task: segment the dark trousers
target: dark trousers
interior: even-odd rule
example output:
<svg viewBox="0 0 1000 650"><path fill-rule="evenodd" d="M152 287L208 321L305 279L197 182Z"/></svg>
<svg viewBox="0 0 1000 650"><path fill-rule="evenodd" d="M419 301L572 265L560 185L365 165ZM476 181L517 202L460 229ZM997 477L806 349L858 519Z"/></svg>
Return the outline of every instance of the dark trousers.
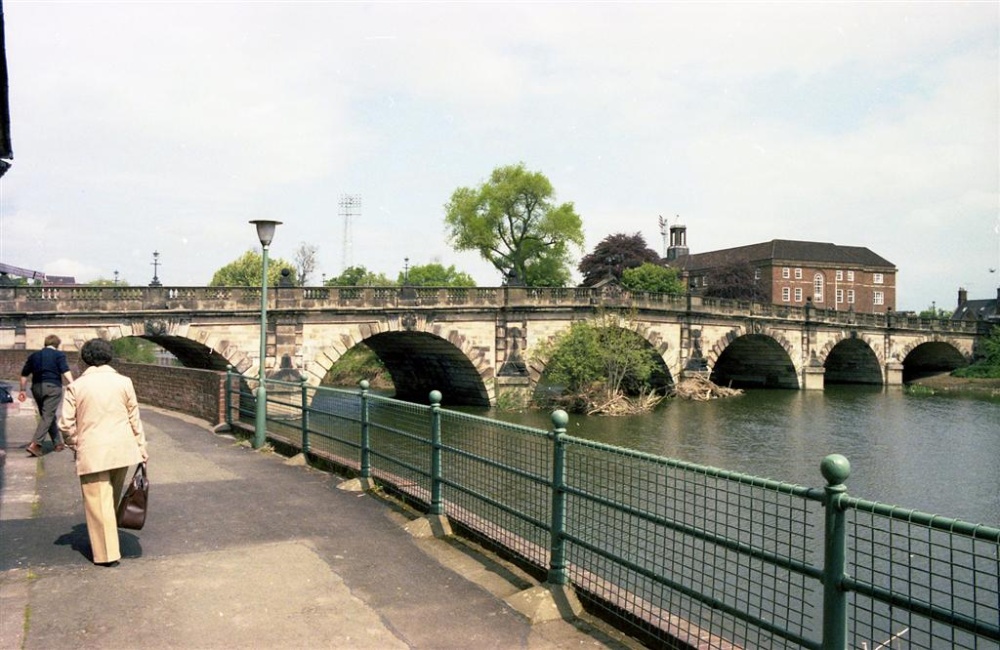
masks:
<svg viewBox="0 0 1000 650"><path fill-rule="evenodd" d="M57 424L57 411L60 404L62 393L62 387L54 384L42 382L32 384L31 389L33 397L37 405L40 415L40 420L36 428L33 442L40 444L45 440L46 435L50 436L54 444L60 444L62 440Z"/></svg>

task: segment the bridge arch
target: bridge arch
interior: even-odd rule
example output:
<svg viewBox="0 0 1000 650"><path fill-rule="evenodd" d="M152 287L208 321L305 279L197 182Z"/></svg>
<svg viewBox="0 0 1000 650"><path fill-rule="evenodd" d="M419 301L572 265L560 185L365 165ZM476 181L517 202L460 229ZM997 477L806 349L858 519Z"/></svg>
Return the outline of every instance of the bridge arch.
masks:
<svg viewBox="0 0 1000 650"><path fill-rule="evenodd" d="M953 341L936 337L922 337L904 346L899 356L903 364L903 382L907 383L923 377L949 372L967 365L971 362L971 356L962 352L960 345Z"/></svg>
<svg viewBox="0 0 1000 650"><path fill-rule="evenodd" d="M711 372L711 380L718 385L745 388L759 387L799 389L799 370L793 360L794 348L782 334L763 328L757 333L742 334L739 330L734 329L718 340L710 350L707 359Z"/></svg>
<svg viewBox="0 0 1000 650"><path fill-rule="evenodd" d="M306 364L316 384L348 350L361 343L369 347L385 366L393 381L396 398L426 404L431 390L441 391L444 405L488 406L495 400L495 388L493 384L493 368L488 359L489 348L474 345L460 332L453 329L445 332L444 327L422 318L404 318L398 319L387 318L381 322L361 324L340 332L337 342L322 347Z"/></svg>
<svg viewBox="0 0 1000 650"><path fill-rule="evenodd" d="M885 384L883 369L885 365L884 355L880 355L881 348L870 337L853 334L848 336L841 335L827 342L818 355L818 359L823 363L824 371L824 384Z"/></svg>

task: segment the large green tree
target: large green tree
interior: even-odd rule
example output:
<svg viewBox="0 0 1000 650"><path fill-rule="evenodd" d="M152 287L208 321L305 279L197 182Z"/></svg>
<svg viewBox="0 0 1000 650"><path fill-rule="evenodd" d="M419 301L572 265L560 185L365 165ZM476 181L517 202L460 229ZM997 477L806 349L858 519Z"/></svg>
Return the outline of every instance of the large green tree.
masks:
<svg viewBox="0 0 1000 650"><path fill-rule="evenodd" d="M348 267L339 275L326 281L326 286L342 286L346 287L359 286L375 286L384 287L397 285L394 281L389 279L385 274L372 272L362 265Z"/></svg>
<svg viewBox="0 0 1000 650"><path fill-rule="evenodd" d="M655 251L648 247L642 235L638 232L632 235L621 233L609 235L590 252L581 259L578 269L583 275L582 286L592 286L604 279L610 277L620 280L625 269L635 268L645 263L659 264L660 257Z"/></svg>
<svg viewBox="0 0 1000 650"><path fill-rule="evenodd" d="M543 174L526 170L523 163L495 168L488 181L477 187L459 187L445 206L445 221L451 245L458 251L474 250L493 265L508 281L533 286L564 286L570 278L571 248L581 249L584 241L582 222L571 203L555 204L553 186Z"/></svg>
<svg viewBox="0 0 1000 650"><path fill-rule="evenodd" d="M680 279L676 269L662 266L657 263L646 262L636 267L623 269L620 284L631 291L639 291L677 295L683 295L685 291L685 285Z"/></svg>
<svg viewBox="0 0 1000 650"><path fill-rule="evenodd" d="M251 249L235 260L217 270L210 281L208 286L260 286L263 262L262 253ZM295 266L280 258L268 257L268 286L277 286L281 277L281 271L286 268L291 270L292 274L291 278L294 284Z"/></svg>
<svg viewBox="0 0 1000 650"><path fill-rule="evenodd" d="M457 270L454 265L445 267L437 262L424 265L416 265L408 269L405 273L401 272L398 279L399 285L406 284L412 286L435 287L476 287L475 281L468 274Z"/></svg>

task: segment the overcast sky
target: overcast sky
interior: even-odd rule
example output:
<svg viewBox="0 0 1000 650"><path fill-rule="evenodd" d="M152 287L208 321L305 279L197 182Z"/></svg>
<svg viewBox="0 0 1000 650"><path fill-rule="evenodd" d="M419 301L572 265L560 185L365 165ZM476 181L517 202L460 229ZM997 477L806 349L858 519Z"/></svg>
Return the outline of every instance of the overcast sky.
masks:
<svg viewBox="0 0 1000 650"><path fill-rule="evenodd" d="M205 285L217 269L259 245L250 219L281 220L270 254L290 261L303 241L319 247L316 283L353 263L394 277L408 264L453 263L483 286L499 285L499 275L473 253L455 254L446 242L442 208L456 188L481 184L496 166L520 162L551 179L559 202L573 202L584 223L587 253L608 234L638 232L662 255L658 215L685 223L692 253L779 239L797 239L867 247L899 267L897 309L953 308L960 285L974 297L994 297L1000 280L1000 2L732 3L559 3L133 2L4 1L14 163L0 183L0 262L89 281L114 275L136 286L150 283L154 250L160 253L159 277L166 286ZM347 242L339 201L345 194L360 197Z"/></svg>

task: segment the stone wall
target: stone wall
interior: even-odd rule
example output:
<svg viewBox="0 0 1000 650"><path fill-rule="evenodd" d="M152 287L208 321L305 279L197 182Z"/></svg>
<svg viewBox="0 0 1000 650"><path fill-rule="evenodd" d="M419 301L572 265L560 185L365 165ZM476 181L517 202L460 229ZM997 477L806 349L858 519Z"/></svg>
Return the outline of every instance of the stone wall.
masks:
<svg viewBox="0 0 1000 650"><path fill-rule="evenodd" d="M214 371L177 367L117 362L113 364L116 370L132 379L140 403L180 412L205 420L212 425L224 422L225 400L225 373ZM21 350L0 350L0 379L13 383L16 389L19 375L29 351ZM82 370L78 352L66 351L73 375L78 376Z"/></svg>

